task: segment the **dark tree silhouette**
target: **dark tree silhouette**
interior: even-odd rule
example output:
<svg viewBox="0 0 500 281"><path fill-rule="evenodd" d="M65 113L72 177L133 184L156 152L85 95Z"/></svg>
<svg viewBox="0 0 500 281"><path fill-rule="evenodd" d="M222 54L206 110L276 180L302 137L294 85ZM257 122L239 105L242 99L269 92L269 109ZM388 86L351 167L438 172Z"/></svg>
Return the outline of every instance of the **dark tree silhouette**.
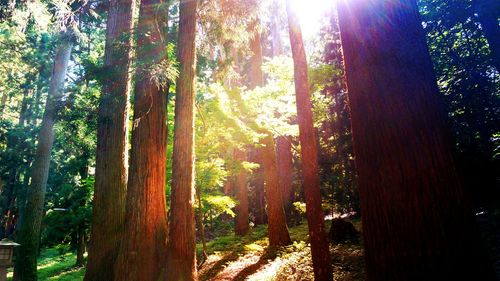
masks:
<svg viewBox="0 0 500 281"><path fill-rule="evenodd" d="M339 1L338 7L340 28L346 68L351 112L355 158L358 171L368 280L494 280L490 264L485 255L462 187L453 160L453 147L448 130L421 24L415 1L411 0L389 1L377 0L365 1Z"/></svg>

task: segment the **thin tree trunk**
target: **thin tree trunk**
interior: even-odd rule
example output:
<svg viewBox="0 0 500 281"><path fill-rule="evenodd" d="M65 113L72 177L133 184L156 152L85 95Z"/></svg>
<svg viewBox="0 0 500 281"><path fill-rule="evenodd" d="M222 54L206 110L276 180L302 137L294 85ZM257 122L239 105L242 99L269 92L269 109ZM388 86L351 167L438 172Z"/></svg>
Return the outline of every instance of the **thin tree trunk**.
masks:
<svg viewBox="0 0 500 281"><path fill-rule="evenodd" d="M235 182L236 198L239 202L235 209L236 209L235 227L235 231L236 235L244 236L248 233L249 227L249 211L248 190L246 176L246 172L241 167L236 176ZM245 152L238 149L234 151L234 159L241 162L245 160Z"/></svg>
<svg viewBox="0 0 500 281"><path fill-rule="evenodd" d="M167 267L169 271L167 280L180 281L197 280L196 257L196 242L193 203L194 199L194 107L196 54L195 46L196 24L197 1L181 0L179 8L179 32L178 47L179 76L176 86L175 123L174 134L171 204L169 238L169 244L167 254Z"/></svg>
<svg viewBox="0 0 500 281"><path fill-rule="evenodd" d="M481 246L481 241L456 170L453 158L453 148L430 59L416 4L413 0L392 1L390 6L383 0L366 1L353 0L338 2L342 44L344 53L352 121L354 148L359 179L365 252L368 280L494 280L492 268Z"/></svg>
<svg viewBox="0 0 500 281"><path fill-rule="evenodd" d="M281 11L280 6L278 0L273 0L271 8L272 13L271 14L271 25L270 27L272 40L271 38L272 55L273 57L282 55L283 53L283 49L281 37L281 29L279 16Z"/></svg>
<svg viewBox="0 0 500 281"><path fill-rule="evenodd" d="M208 257L207 252L207 248L205 234L204 221L203 206L201 198L201 192L199 187L197 188L196 189L196 194L198 202L198 210L197 217L200 237L202 241L203 251L203 262L207 260Z"/></svg>
<svg viewBox="0 0 500 281"><path fill-rule="evenodd" d="M140 4L139 18L137 32L137 54L138 66L136 70L136 80L134 95L132 142L127 192L124 230L118 257L116 262L114 277L115 281L166 280L165 257L167 238L167 221L165 192L166 188L166 149L167 143L166 108L167 96L164 91L167 85L159 84L152 69L166 60L165 48L166 44L165 33L167 26L168 3L159 0L143 0Z"/></svg>
<svg viewBox="0 0 500 281"><path fill-rule="evenodd" d="M85 247L86 243L84 226L82 225L79 230L77 236L77 248L76 261L75 265L77 266L81 266L84 265L85 261L84 259Z"/></svg>
<svg viewBox="0 0 500 281"><path fill-rule="evenodd" d="M258 27L258 20L254 20L250 25L250 31L253 32L252 36L250 40L250 50L252 51L252 55L250 58L248 74L248 80L250 89L253 89L259 86L263 86L264 79L262 71L262 54L261 37L260 32L257 27Z"/></svg>
<svg viewBox="0 0 500 281"><path fill-rule="evenodd" d="M321 199L316 136L313 124L312 107L309 90L308 71L307 61L303 44L301 31L298 17L291 6L291 0L287 0L287 10L290 40L292 50L294 65L294 77L296 96L297 114L299 129L299 137L301 148L301 153L303 177L304 193L306 204L306 210L308 223L315 280L333 280L333 275L330 260L329 245L326 234L324 223L324 216Z"/></svg>
<svg viewBox="0 0 500 281"><path fill-rule="evenodd" d="M21 245L18 252L14 272L14 280L31 281L37 281L37 257L42 218L44 214L44 203L52 148L54 140L54 126L56 122L56 118L60 108L61 99L63 94L63 87L73 45L73 38L69 31L68 33L62 33L58 48L55 55L53 68L45 110L38 138L38 143L35 157L31 172L32 181L27 196L26 209L30 211L30 215L24 217L22 227L19 231L18 236L18 241Z"/></svg>
<svg viewBox="0 0 500 281"><path fill-rule="evenodd" d="M107 73L99 107L97 142L95 183L94 188L93 211L88 261L84 281L106 281L114 279L114 267L117 257L124 223L127 184L128 116L128 104L130 85L130 76L129 71L133 22L132 18L135 5L135 0L111 0L109 4L107 26L105 57L105 66Z"/></svg>
<svg viewBox="0 0 500 281"><path fill-rule="evenodd" d="M267 203L268 221L268 228L269 244L271 247L291 245L291 241L286 223L286 219L280 188L276 157L275 147L273 139L270 134L261 141L266 146L261 148L260 149L265 178L265 194Z"/></svg>
<svg viewBox="0 0 500 281"><path fill-rule="evenodd" d="M286 216L289 222L292 216L292 212L293 208L292 204L293 190L293 159L291 141L289 137L285 136L278 136L276 143L276 148L277 160L278 172L280 187L280 192L281 192Z"/></svg>
<svg viewBox="0 0 500 281"><path fill-rule="evenodd" d="M249 154L249 161L256 163L261 166L253 172L252 179L250 184L254 189L254 194L255 196L251 202L253 202L255 220L254 221L255 225L260 225L266 223L265 200L264 195L264 171L262 166L262 162L260 158L258 149L252 148Z"/></svg>

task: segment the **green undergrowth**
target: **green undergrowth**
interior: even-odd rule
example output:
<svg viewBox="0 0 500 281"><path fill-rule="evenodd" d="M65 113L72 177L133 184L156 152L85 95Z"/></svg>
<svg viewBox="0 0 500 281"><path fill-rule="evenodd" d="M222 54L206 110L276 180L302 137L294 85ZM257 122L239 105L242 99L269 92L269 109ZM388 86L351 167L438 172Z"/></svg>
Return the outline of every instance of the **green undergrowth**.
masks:
<svg viewBox="0 0 500 281"><path fill-rule="evenodd" d="M60 281L76 281L83 280L84 274L84 267L75 267L76 258L76 254L64 248L51 248L42 250L41 254L38 260L38 280L43 281L55 280ZM12 280L12 272L9 272L8 276L8 280Z"/></svg>

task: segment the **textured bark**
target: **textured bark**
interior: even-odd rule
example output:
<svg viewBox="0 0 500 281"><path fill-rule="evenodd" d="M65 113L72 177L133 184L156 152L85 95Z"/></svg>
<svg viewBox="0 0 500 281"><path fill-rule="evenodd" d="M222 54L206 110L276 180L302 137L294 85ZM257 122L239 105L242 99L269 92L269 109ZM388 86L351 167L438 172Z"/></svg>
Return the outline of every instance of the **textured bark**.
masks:
<svg viewBox="0 0 500 281"><path fill-rule="evenodd" d="M14 272L14 280L19 280L26 281L37 280L36 262L39 246L39 241L42 219L44 212L44 203L52 148L54 140L54 127L61 104L61 100L63 93L63 86L67 71L73 44L72 36L63 32L55 55L52 76L50 81L48 95L41 126L38 137L38 143L33 165L31 171L31 184L28 190L25 209L29 210L30 214L24 217L22 226L18 233L18 241L21 245L17 254L16 262Z"/></svg>
<svg viewBox="0 0 500 281"><path fill-rule="evenodd" d="M140 6L138 26L137 58L139 66L136 70L136 81L134 95L132 142L126 202L124 231L118 257L115 268L114 281L157 280L165 280L167 273L165 269L165 257L167 237L167 227L165 193L166 183L166 147L167 143L166 108L167 96L163 85L157 85L150 69L161 63L166 59L164 51L166 44L164 31L167 27L167 15L168 7L165 1L153 0L142 0Z"/></svg>
<svg viewBox="0 0 500 281"><path fill-rule="evenodd" d="M391 1L376 0L370 1L353 0L339 2L339 17L349 93L354 145L359 181L365 251L368 280L494 280L493 272L482 248L473 218L456 171L447 125L415 1L411 0Z"/></svg>
<svg viewBox="0 0 500 281"><path fill-rule="evenodd" d="M194 107L196 54L195 49L196 21L197 1L181 0L179 8L180 13L179 18L178 60L179 64L179 76L176 87L175 122L174 134L172 180L171 207L170 216L169 243L167 255L167 267L169 271L167 280L180 281L197 280L196 257L196 245L194 213Z"/></svg>
<svg viewBox="0 0 500 281"><path fill-rule="evenodd" d="M246 172L241 168L236 176L235 183L236 198L238 201L238 205L236 206L235 229L235 234L242 236L247 234L249 229L249 210L248 189L246 177ZM241 162L245 160L245 153L241 150L235 150L234 155L234 159Z"/></svg>
<svg viewBox="0 0 500 281"><path fill-rule="evenodd" d="M499 72L500 72L500 28L499 24L500 12L500 2L497 0L474 0L473 4L475 7L475 11L478 15L479 20L481 24L481 27L488 42L491 54L492 61Z"/></svg>
<svg viewBox="0 0 500 281"><path fill-rule="evenodd" d="M128 125L128 105L130 86L130 78L129 71L133 22L132 18L135 5L135 0L111 0L109 4L107 24L105 59L105 67L109 76L105 78L99 109L97 140L96 165L93 205L93 212L91 234L88 259L84 281L106 281L114 279L114 267L117 257L124 223L127 185Z"/></svg>
<svg viewBox="0 0 500 281"><path fill-rule="evenodd" d="M253 89L259 86L263 85L264 78L263 77L263 73L261 69L262 67L262 55L261 36L259 30L255 30L258 24L258 20L256 20L250 24L250 28L253 32L253 35L250 40L250 49L252 53L249 63L248 76L248 80L250 89Z"/></svg>
<svg viewBox="0 0 500 281"><path fill-rule="evenodd" d="M308 223L315 280L333 280L328 242L324 224L324 216L321 203L320 182L319 177L317 143L315 131L313 125L312 106L310 98L308 76L307 72L308 68L298 16L296 15L291 6L291 0L287 0L287 10L290 40L294 64L294 77L296 96L297 112L297 116L299 128L299 139L301 147L301 153L303 177L304 195L306 203L306 210Z"/></svg>
<svg viewBox="0 0 500 281"><path fill-rule="evenodd" d="M284 208L287 219L291 217L293 194L293 159L291 141L289 137L285 136L281 136L277 138L276 145L277 162L280 187L280 191L282 195L283 203Z"/></svg>
<svg viewBox="0 0 500 281"><path fill-rule="evenodd" d="M288 231L281 193L277 167L276 154L274 145L274 141L271 135L270 135L261 140L265 147L260 148L261 158L263 166L265 178L265 194L267 203L268 221L268 227L269 245L272 247L279 246L283 246L291 244L291 240Z"/></svg>

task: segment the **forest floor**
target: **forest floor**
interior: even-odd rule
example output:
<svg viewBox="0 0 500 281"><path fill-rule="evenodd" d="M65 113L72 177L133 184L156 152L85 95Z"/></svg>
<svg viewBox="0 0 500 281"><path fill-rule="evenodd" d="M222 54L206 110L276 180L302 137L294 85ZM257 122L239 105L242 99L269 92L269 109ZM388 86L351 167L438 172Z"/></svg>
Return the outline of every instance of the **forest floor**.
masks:
<svg viewBox="0 0 500 281"><path fill-rule="evenodd" d="M275 250L269 250L266 225L255 227L246 237L240 237L233 235L217 238L207 243L207 249L208 259L199 267L199 277L201 281L248 280L252 281L281 280L313 280L313 272L310 254L310 247L307 242L308 238L307 223L289 228L290 235L293 242L290 246ZM347 244L341 244L329 247L332 254L332 264L334 268L334 281L353 281L364 280L364 264L363 251L361 245ZM200 259L202 250L200 244L198 250Z"/></svg>
<svg viewBox="0 0 500 281"><path fill-rule="evenodd" d="M241 237L232 234L219 237L207 242L207 250L208 258L199 267L199 277L200 281L248 280L252 281L283 280L313 280L312 262L310 255L310 247L307 242L308 238L307 223L288 228L293 242L292 245L275 250L268 250L267 226L263 225L253 228L248 235ZM84 267L75 267L76 258L75 254L65 248L56 248L44 249L39 259L38 272L40 281L76 281L83 280ZM363 251L361 245L347 244L338 244L330 247L335 281L359 281L364 280L364 266ZM201 260L202 254L202 244L197 244L198 259ZM11 280L12 272L8 273L8 280ZM330 223L326 223L329 230Z"/></svg>

